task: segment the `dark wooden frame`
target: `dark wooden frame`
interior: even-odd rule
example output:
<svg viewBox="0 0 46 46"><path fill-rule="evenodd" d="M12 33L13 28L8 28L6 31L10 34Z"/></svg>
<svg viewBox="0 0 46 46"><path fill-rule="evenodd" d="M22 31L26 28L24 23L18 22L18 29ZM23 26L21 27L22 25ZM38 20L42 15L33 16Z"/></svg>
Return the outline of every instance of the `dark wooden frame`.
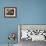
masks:
<svg viewBox="0 0 46 46"><path fill-rule="evenodd" d="M17 8L15 7L4 7L4 17L7 18L16 18L17 16ZM6 17L8 16L5 16L5 9L7 8L15 8L16 9L16 13L15 16L10 17L12 16L10 16Z"/></svg>

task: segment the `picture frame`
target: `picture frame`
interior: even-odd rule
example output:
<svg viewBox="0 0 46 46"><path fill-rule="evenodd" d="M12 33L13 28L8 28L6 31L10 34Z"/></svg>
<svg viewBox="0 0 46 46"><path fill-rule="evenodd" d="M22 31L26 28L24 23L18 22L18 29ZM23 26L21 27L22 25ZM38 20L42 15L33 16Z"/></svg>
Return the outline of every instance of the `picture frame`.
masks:
<svg viewBox="0 0 46 46"><path fill-rule="evenodd" d="M19 42L21 42L22 40L31 40L31 41L46 41L46 24L18 24L18 37L19 39L18 39ZM27 31L28 30L28 35L27 35L27 33L25 33L23 32L23 34L22 34L23 29L24 31ZM24 36L29 36L26 38ZM34 32L32 33L32 32ZM25 34L23 35L23 34ZM38 36L38 35L40 35ZM34 36L35 35L35 36ZM33 36L33 37L32 36ZM32 38L31 38L32 37ZM39 37L39 38L38 38Z"/></svg>
<svg viewBox="0 0 46 46"><path fill-rule="evenodd" d="M16 18L17 16L17 8L15 7L5 7L4 10L4 17L7 18Z"/></svg>

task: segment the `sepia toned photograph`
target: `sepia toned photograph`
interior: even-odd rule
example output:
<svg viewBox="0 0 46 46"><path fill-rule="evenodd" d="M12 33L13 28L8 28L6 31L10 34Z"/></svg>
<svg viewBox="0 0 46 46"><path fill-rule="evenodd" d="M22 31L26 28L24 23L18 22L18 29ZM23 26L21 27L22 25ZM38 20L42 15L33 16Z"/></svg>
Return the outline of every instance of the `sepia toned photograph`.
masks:
<svg viewBox="0 0 46 46"><path fill-rule="evenodd" d="M17 14L16 16L17 11L16 7L5 7L4 10L4 17L13 18L11 17L15 18L14 17L16 18Z"/></svg>

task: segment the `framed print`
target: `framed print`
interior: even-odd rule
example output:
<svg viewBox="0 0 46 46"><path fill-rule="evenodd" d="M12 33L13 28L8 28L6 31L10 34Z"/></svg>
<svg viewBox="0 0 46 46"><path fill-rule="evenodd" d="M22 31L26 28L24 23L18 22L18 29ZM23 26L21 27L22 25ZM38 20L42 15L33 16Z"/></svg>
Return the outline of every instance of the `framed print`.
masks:
<svg viewBox="0 0 46 46"><path fill-rule="evenodd" d="M5 7L4 10L4 17L11 18L16 18L17 14L17 8L15 7Z"/></svg>
<svg viewBox="0 0 46 46"><path fill-rule="evenodd" d="M37 41L46 41L46 24L19 24L18 27L18 33L19 43L21 40L25 40L28 41L26 40Z"/></svg>

